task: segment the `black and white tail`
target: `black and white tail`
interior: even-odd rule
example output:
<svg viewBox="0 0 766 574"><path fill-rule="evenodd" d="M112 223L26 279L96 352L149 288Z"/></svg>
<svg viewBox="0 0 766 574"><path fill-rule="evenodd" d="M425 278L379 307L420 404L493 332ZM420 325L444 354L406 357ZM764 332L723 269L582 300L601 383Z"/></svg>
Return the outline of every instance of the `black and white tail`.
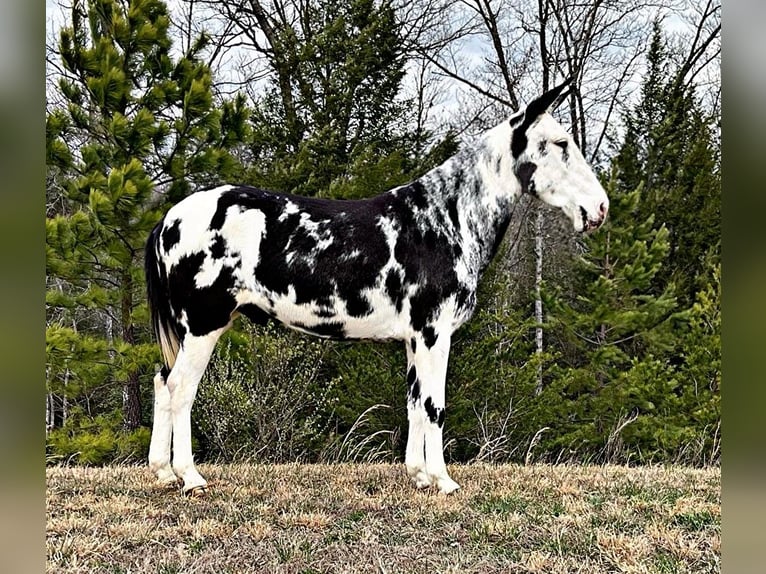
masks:
<svg viewBox="0 0 766 574"><path fill-rule="evenodd" d="M166 367L168 370L172 369L179 351L181 338L176 322L173 318L170 305L170 296L166 271L161 264L159 252L163 220L161 220L154 228L150 234L145 249L145 273L149 306L153 330L156 338L160 345Z"/></svg>

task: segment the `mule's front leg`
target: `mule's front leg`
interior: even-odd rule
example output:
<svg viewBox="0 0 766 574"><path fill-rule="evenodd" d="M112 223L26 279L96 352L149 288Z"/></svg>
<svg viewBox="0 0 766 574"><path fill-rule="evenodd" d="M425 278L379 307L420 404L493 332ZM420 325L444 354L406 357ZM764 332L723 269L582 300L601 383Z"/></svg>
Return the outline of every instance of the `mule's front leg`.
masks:
<svg viewBox="0 0 766 574"><path fill-rule="evenodd" d="M153 425L148 460L150 468L157 478L159 483L163 485L175 483L177 478L171 467L171 448L172 426L171 395L162 370L154 376L154 406Z"/></svg>
<svg viewBox="0 0 766 574"><path fill-rule="evenodd" d="M434 485L443 493L448 494L458 489L459 485L449 477L443 456L442 433L445 417L445 384L450 342L450 336L443 334L434 341L418 337L412 339L407 347L408 365L407 381L408 385L408 405L409 431L405 463L408 473L418 487Z"/></svg>
<svg viewBox="0 0 766 574"><path fill-rule="evenodd" d="M444 406L439 407L438 404L444 405L444 402L433 401L424 403L428 420L426 427L425 437L426 471L431 480L438 488L441 493L450 494L461 487L448 475L444 459L442 435L445 411Z"/></svg>

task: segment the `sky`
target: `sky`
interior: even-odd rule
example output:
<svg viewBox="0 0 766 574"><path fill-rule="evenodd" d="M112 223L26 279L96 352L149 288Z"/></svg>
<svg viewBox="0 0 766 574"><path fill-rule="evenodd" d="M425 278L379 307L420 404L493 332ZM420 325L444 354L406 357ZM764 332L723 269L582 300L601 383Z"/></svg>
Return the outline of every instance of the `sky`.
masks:
<svg viewBox="0 0 766 574"><path fill-rule="evenodd" d="M458 81L448 78L441 78L435 93L434 105L429 111L427 127L437 135L443 135L455 123L459 129L464 127L465 117L475 105L470 103L475 97L471 89ZM485 59L494 57L490 44L486 36L475 35L461 41L459 54L462 68L466 70L480 69L486 65ZM72 0L46 0L46 39L49 41L55 37L54 31L59 28L66 19L66 13L63 7L69 5ZM663 19L663 27L668 34L682 30L686 25L680 17L671 15ZM227 67L232 77L236 76L236 57L231 57L217 76L217 81L225 80ZM413 72L415 66L411 64L407 66L410 72L404 81L404 94L412 93L415 82ZM2 33L4 19L0 19L0 42L13 42L13 29L6 30L8 36ZM625 91L623 105L640 95L639 90ZM182 4L181 0L168 0L167 4L171 14L179 9ZM639 86L643 67L637 66L633 79L633 86ZM8 58L0 61L0 68L13 64ZM763 75L751 75L751 78L759 78ZM762 45L764 36L758 35ZM652 21L650 15L645 22ZM750 49L745 55L754 53Z"/></svg>

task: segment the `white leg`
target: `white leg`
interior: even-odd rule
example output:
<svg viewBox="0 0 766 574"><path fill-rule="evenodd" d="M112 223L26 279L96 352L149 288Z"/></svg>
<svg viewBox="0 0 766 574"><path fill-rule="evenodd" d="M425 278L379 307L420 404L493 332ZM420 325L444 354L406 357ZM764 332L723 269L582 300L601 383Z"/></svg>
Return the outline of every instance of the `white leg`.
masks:
<svg viewBox="0 0 766 574"><path fill-rule="evenodd" d="M171 484L176 482L177 478L170 465L171 449L172 425L170 394L167 382L160 371L154 376L154 406L153 427L149 451L149 466L156 476L160 484Z"/></svg>
<svg viewBox="0 0 766 574"><path fill-rule="evenodd" d="M432 483L436 485L441 493L450 494L461 487L448 475L443 455L442 425L429 422L426 427L425 439L426 461L426 471Z"/></svg>
<svg viewBox="0 0 766 574"><path fill-rule="evenodd" d="M425 470L425 441L424 426L418 409L408 407L409 431L406 452L405 463L406 469L408 474L415 484L417 488L426 488L432 484Z"/></svg>
<svg viewBox="0 0 766 574"><path fill-rule="evenodd" d="M408 439L405 463L408 473L419 487L434 485L443 493L449 494L460 487L448 475L443 455L442 433L445 417L445 384L450 342L450 334L441 334L429 349L421 337L417 337L414 342L410 342L407 347L408 365L408 412L410 433Z"/></svg>
<svg viewBox="0 0 766 574"><path fill-rule="evenodd" d="M405 465L408 474L418 488L426 488L432 484L426 472L425 457L425 421L421 402L419 398L419 384L417 380L410 380L414 375L416 368L410 358L411 353L408 346L408 392L407 403L409 427L405 459Z"/></svg>
<svg viewBox="0 0 766 574"><path fill-rule="evenodd" d="M188 494L196 490L202 493L207 483L197 470L194 464L191 443L191 428L190 415L197 388L219 337L227 328L223 328L202 337L187 335L184 339L174 366L169 376L170 401L172 414L173 468L175 473L183 482L183 491Z"/></svg>

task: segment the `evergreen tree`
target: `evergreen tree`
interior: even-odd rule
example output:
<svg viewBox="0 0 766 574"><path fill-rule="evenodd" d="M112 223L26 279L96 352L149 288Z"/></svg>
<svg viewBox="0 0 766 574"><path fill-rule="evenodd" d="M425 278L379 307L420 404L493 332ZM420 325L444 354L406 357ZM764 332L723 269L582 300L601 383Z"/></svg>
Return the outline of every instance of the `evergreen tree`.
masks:
<svg viewBox="0 0 766 574"><path fill-rule="evenodd" d="M659 22L655 22L652 41L647 56L647 71L643 82L640 101L626 116L626 136L616 159L622 190L632 190L642 183L644 191L640 211L642 217L654 214L656 227L665 226L669 232L670 252L666 266L657 276L656 292L669 282L674 281L680 305L687 307L693 304L696 292L704 286L698 278L709 276L707 263L720 261L720 207L721 203L720 154L714 135L714 118L706 117L695 95L693 84L688 84L683 76L686 68L673 66Z"/></svg>
<svg viewBox="0 0 766 574"><path fill-rule="evenodd" d="M658 404L662 404L672 383L664 376L676 344L674 332L680 319L672 285L666 286L660 294L654 293L654 281L666 260L670 249L667 230L663 227L656 229L653 216L639 218L641 188L628 193L620 192L613 177L607 188L611 203L609 219L601 230L584 240L586 250L579 263L574 301L549 291L546 298L549 311L549 339L559 351L555 366L548 370L549 383L540 397L538 424L553 429L546 437L546 446L554 452L573 449L583 455L612 454L610 436L625 421L632 417L652 416ZM639 448L644 445L636 443L629 446Z"/></svg>
<svg viewBox="0 0 766 574"><path fill-rule="evenodd" d="M679 393L683 408L677 415L687 415L680 438L691 447L688 452L682 453L684 462L711 464L720 463L721 450L721 381L722 367L721 336L721 262L707 266L711 269L709 276L705 278L705 286L697 292L694 303L688 314L688 329L679 344L682 361L678 368Z"/></svg>
<svg viewBox="0 0 766 574"><path fill-rule="evenodd" d="M268 30L274 74L271 86L256 104L252 120L254 133L252 147L254 166L249 176L256 185L308 195L324 194L336 197L369 196L407 180L409 147L400 125L405 108L397 98L405 72L405 59L400 23L391 3L372 0L344 0L339 2L321 1L304 5L292 24L275 23L264 18L259 27ZM349 183L360 176L369 179L374 187L367 189Z"/></svg>
<svg viewBox="0 0 766 574"><path fill-rule="evenodd" d="M201 36L182 57L173 58L166 4L157 0L92 0L73 3L69 25L61 31L59 47L63 72L58 84L58 95L64 103L52 106L47 116L46 135L50 193L57 189L62 198L46 224L48 380L49 391L81 405L85 414L106 413L120 403L122 427L135 431L142 421L140 380L150 378L159 354L148 333L140 257L147 236L166 201L176 202L196 186L215 183L236 173L239 166L229 150L244 137L246 109L242 98L214 105L209 70L201 58L206 39Z"/></svg>
<svg viewBox="0 0 766 574"><path fill-rule="evenodd" d="M610 219L603 239L601 232L588 240L588 259L594 263L593 273L583 266L577 300L560 296L553 302L553 337L558 336L565 368L549 373L554 382L547 391L553 414L541 406L542 420L568 421L555 426L558 436L551 435L551 448L575 448L606 457L679 458L687 462L705 463L717 460L720 452L720 160L713 121L703 113L692 84L684 79L685 67L674 65L659 23L655 23L640 100L625 118L626 133L615 161L616 181L612 181Z"/></svg>

